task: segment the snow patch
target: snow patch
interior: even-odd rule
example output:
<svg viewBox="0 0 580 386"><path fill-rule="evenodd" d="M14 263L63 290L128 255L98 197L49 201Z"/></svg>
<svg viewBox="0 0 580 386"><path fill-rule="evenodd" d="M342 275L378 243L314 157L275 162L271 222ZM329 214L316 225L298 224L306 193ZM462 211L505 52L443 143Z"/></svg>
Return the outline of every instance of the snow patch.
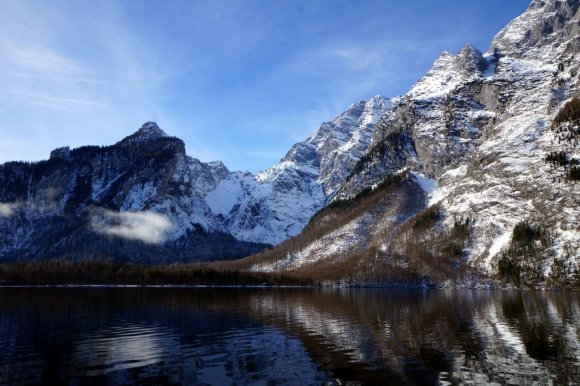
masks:
<svg viewBox="0 0 580 386"><path fill-rule="evenodd" d="M213 214L228 215L232 209L239 201L244 192L239 179L234 177L235 178L228 178L223 180L217 185L216 189L207 194L205 199Z"/></svg>
<svg viewBox="0 0 580 386"><path fill-rule="evenodd" d="M504 247L510 242L511 238L511 233L504 229L502 233L494 239L490 247L486 266L490 267L491 262L492 258L499 254Z"/></svg>
<svg viewBox="0 0 580 386"><path fill-rule="evenodd" d="M440 201L443 197L441 190L439 189L436 181L428 178L421 174L416 172L412 172L416 183L424 190L428 198L427 205L430 206Z"/></svg>

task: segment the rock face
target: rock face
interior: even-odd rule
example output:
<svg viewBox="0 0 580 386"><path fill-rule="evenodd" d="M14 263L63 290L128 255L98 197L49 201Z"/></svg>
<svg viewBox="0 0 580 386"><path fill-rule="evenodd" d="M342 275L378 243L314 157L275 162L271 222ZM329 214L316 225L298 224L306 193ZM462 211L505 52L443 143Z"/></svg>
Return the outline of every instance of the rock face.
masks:
<svg viewBox="0 0 580 386"><path fill-rule="evenodd" d="M391 110L379 120L368 151L360 159L333 200L358 215L346 216L337 209L320 213L317 223L341 220L327 233L308 228L309 233L318 235L314 241L306 236L275 253L268 254L267 260L251 265L252 269L269 270L279 266L281 270L301 272L336 270L345 265L365 271L367 275L348 279L337 274L344 281L382 280L387 276L363 268L382 266L383 271L413 271L415 281L447 283L453 278L467 283L475 277L493 276L531 286L576 285L580 268L580 201L574 168L580 162L579 117L569 112L566 119L555 118L560 110L580 110L565 105L580 102L571 98L579 95L580 39L578 1L532 1L527 11L499 32L485 55L469 45L455 55L444 52L435 62L431 70L402 97L393 98ZM387 177L406 174L401 190L409 182L421 187L426 194L410 214L408 209L392 212L392 205L387 200L366 210L357 196L380 185ZM337 251L334 247L342 244L353 246ZM370 218L374 219L372 228L364 225ZM385 232L376 232L381 225Z"/></svg>
<svg viewBox="0 0 580 386"><path fill-rule="evenodd" d="M503 55L519 59L530 58L544 58L549 51L555 50L564 55L569 59L578 53L578 37L580 33L580 27L577 14L578 6L578 0L533 0L525 13L515 19L495 36L490 49L499 51Z"/></svg>
<svg viewBox="0 0 580 386"><path fill-rule="evenodd" d="M578 82L580 42L578 1L534 1L523 15L514 20L495 37L487 55L495 60L493 72L489 72L471 93L494 115L493 124L484 130L481 141L462 164L449 167L439 180L442 199L441 204L451 218L466 217L473 218L468 257L474 265L489 272L497 271L499 258L516 240L514 231L517 225L523 223L535 224L547 235L545 240L534 242L539 250L533 261L520 261L522 270L544 278L557 273L560 265L566 266L561 274L572 279L580 266L580 211L577 182L567 179L565 168L557 169L546 160L550 152L565 152L570 162L580 158L577 133L571 129L565 140L558 132L554 118L566 103L580 92ZM578 125L578 118L569 125Z"/></svg>
<svg viewBox="0 0 580 386"><path fill-rule="evenodd" d="M386 176L404 168L409 167L431 178L438 177L449 166L463 162L465 156L478 142L486 127L494 122L495 113L486 109L480 98L473 91L483 83L484 73L492 64L479 52L469 44L456 55L445 52L436 60L432 68L405 96L394 99L392 110L380 119L369 151L356 166L356 171L342 188L338 197L346 198L355 194L365 187L383 180Z"/></svg>

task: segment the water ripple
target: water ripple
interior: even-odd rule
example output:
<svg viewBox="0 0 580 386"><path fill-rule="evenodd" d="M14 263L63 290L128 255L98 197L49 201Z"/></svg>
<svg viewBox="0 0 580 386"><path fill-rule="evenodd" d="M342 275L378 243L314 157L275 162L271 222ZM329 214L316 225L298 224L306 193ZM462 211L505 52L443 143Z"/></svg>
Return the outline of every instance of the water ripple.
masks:
<svg viewBox="0 0 580 386"><path fill-rule="evenodd" d="M75 366L73 375L93 376L119 370L148 366L163 361L173 349L179 345L179 337L165 329L150 326L130 325L115 326L108 329L88 334L77 341L75 346L73 362Z"/></svg>

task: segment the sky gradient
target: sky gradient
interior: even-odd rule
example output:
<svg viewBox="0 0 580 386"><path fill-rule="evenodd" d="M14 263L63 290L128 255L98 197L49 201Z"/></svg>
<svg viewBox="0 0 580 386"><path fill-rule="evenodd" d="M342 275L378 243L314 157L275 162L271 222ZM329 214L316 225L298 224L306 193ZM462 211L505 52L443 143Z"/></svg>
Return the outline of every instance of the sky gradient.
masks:
<svg viewBox="0 0 580 386"><path fill-rule="evenodd" d="M526 10L529 0L413 0L371 0L367 1L325 0L215 0L211 1L183 0L162 1L150 0L48 1L0 0L0 161L46 159L52 149L60 146L105 145L114 143L138 129L145 121L156 121L167 133L184 139L188 154L203 161L221 160L232 170L259 171L277 162L294 143L307 137L324 121L331 120L355 102L379 94L390 97L405 93L429 69L441 51L457 52L469 42L482 51L486 51L494 35L512 19Z"/></svg>

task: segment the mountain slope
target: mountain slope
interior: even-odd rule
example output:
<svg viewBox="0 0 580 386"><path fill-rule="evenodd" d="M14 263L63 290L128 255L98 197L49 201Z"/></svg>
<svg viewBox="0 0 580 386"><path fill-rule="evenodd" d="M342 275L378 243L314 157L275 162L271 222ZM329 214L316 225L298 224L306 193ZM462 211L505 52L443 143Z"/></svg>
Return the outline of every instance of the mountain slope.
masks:
<svg viewBox="0 0 580 386"><path fill-rule="evenodd" d="M228 170L221 162L203 163L186 155L182 141L167 136L154 123L147 123L137 132L112 146L54 150L49 160L38 163L7 163L0 166L0 256L1 260L63 256L75 258L111 256L120 260L162 262L238 257L261 249L267 243L281 245L228 266L256 271L283 272L339 283L470 285L490 284L495 280L534 287L580 286L580 198L576 192L580 173L580 96L579 81L580 24L577 0L534 0L525 12L498 33L485 55L469 44L457 54L442 53L428 73L404 95L390 100L379 96L356 103L333 121L324 123L312 136L293 146L279 163L257 174Z"/></svg>
<svg viewBox="0 0 580 386"><path fill-rule="evenodd" d="M580 201L571 168L580 160L578 145L578 116L556 123L557 113L580 92L578 83L580 40L578 1L532 1L526 12L499 32L485 56L469 44L456 55L443 53L430 70L405 96L394 98L391 111L380 119L369 149L361 158L337 194L334 202L347 202L359 216L355 219L330 216L336 222L331 230L306 229L317 236L316 241L299 235L291 247L256 256L244 263L252 270L276 269L298 274L313 273L318 277L347 282L379 282L393 280L392 272L405 271L404 277L423 282L466 284L485 281L485 277L498 277L506 281L538 287L554 285L577 285L580 265ZM406 183L422 187L425 196L415 196L414 210L398 210L395 204L384 203L367 209L353 198L386 180L400 174L407 175ZM350 267L350 271L327 276L319 272L335 269L337 265ZM336 245L351 246L336 254ZM560 162L557 168L549 159L550 155ZM381 215L391 223L380 222Z"/></svg>

